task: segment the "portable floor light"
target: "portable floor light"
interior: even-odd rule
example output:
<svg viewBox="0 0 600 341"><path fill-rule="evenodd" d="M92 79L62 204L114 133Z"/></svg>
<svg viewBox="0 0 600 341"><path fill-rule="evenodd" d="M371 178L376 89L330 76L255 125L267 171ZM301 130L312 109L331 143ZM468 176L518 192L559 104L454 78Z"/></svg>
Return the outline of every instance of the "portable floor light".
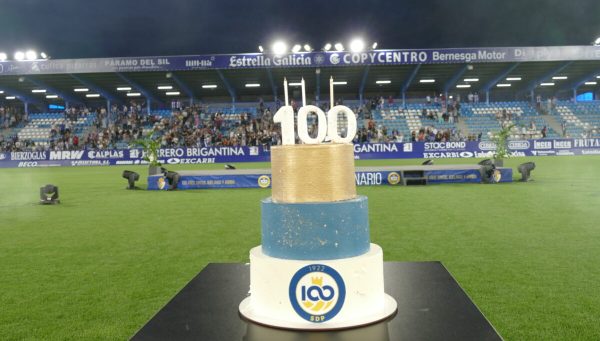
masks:
<svg viewBox="0 0 600 341"><path fill-rule="evenodd" d="M165 179L166 178L169 185L169 190L173 190L177 189L178 181L179 183L180 176L177 172L167 171L165 175Z"/></svg>
<svg viewBox="0 0 600 341"><path fill-rule="evenodd" d="M136 189L135 182L139 180L139 174L135 172L126 170L122 172L122 177L128 180L128 185L127 189L134 190L132 189Z"/></svg>
<svg viewBox="0 0 600 341"><path fill-rule="evenodd" d="M58 187L51 184L48 184L40 188L40 204L56 204L60 203L59 196L59 192Z"/></svg>
<svg viewBox="0 0 600 341"><path fill-rule="evenodd" d="M534 170L536 166L534 162L528 162L522 164L518 166L518 172L521 173L522 177L519 181L523 182L527 182L529 179L532 170Z"/></svg>

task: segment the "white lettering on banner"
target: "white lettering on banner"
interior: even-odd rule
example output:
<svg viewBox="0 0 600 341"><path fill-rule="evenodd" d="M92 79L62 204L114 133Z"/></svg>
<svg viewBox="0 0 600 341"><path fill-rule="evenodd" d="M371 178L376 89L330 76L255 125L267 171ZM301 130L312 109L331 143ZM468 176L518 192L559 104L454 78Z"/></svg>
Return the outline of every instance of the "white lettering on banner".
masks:
<svg viewBox="0 0 600 341"><path fill-rule="evenodd" d="M15 161L24 160L22 161L33 160L45 160L47 156L46 152L12 152L10 153L11 157L11 160Z"/></svg>
<svg viewBox="0 0 600 341"><path fill-rule="evenodd" d="M19 168L23 168L36 167L38 166L38 162L19 162L18 165Z"/></svg>
<svg viewBox="0 0 600 341"><path fill-rule="evenodd" d="M50 151L50 154L49 159L52 160L78 160L82 158L84 151Z"/></svg>
<svg viewBox="0 0 600 341"><path fill-rule="evenodd" d="M355 175L356 185L362 186L363 185L381 185L382 183L382 174L378 172L361 172L356 174Z"/></svg>
<svg viewBox="0 0 600 341"><path fill-rule="evenodd" d="M169 149L159 149L157 155L159 157L180 157L184 156L184 150L181 148L173 148Z"/></svg>
<svg viewBox="0 0 600 341"><path fill-rule="evenodd" d="M167 165L168 164L198 164L215 163L215 158L182 158L184 159L176 158L170 158L166 160Z"/></svg>
<svg viewBox="0 0 600 341"><path fill-rule="evenodd" d="M357 153L369 153L374 152L378 153L385 152L398 152L398 148L397 148L396 144L364 144L360 145L355 143L354 148L354 152Z"/></svg>
<svg viewBox="0 0 600 341"><path fill-rule="evenodd" d="M534 141L534 149L552 149L552 142L550 141Z"/></svg>
<svg viewBox="0 0 600 341"><path fill-rule="evenodd" d="M514 141L508 141L508 147L509 149L518 150L524 150L529 149L530 145L529 141L518 141L512 140Z"/></svg>
<svg viewBox="0 0 600 341"><path fill-rule="evenodd" d="M593 150L582 150L581 153L583 155L600 155L600 150L596 149L591 149Z"/></svg>
<svg viewBox="0 0 600 341"><path fill-rule="evenodd" d="M123 150L93 150L88 152L88 158L93 159L100 159L119 158L124 158L124 154Z"/></svg>
<svg viewBox="0 0 600 341"><path fill-rule="evenodd" d="M212 60L202 59L195 59L193 60L185 60L185 65L186 67L199 68L213 67L213 62Z"/></svg>
<svg viewBox="0 0 600 341"><path fill-rule="evenodd" d="M470 158L475 156L475 154L471 152L463 151L465 152L424 152L424 158Z"/></svg>
<svg viewBox="0 0 600 341"><path fill-rule="evenodd" d="M204 157L209 156L244 156L245 154L243 147L203 147L201 148L188 148L185 150L186 154L185 155L189 157L193 157L200 156ZM177 155L164 155L164 157L183 157L183 149L180 149L181 153Z"/></svg>
<svg viewBox="0 0 600 341"><path fill-rule="evenodd" d="M111 161L107 160L79 160L77 161L71 161L71 166L109 166Z"/></svg>
<svg viewBox="0 0 600 341"><path fill-rule="evenodd" d="M571 141L569 141L553 140L555 150L556 149L567 149L572 148L572 144Z"/></svg>
<svg viewBox="0 0 600 341"><path fill-rule="evenodd" d="M439 150L458 149L465 149L466 147L466 142L425 142L424 147L425 145L425 150Z"/></svg>
<svg viewBox="0 0 600 341"><path fill-rule="evenodd" d="M496 149L496 145L494 142L488 141L483 141L479 143L478 146L480 150L494 150Z"/></svg>
<svg viewBox="0 0 600 341"><path fill-rule="evenodd" d="M596 138L597 139L574 139L574 147L578 148L579 147L600 147L600 139Z"/></svg>
<svg viewBox="0 0 600 341"><path fill-rule="evenodd" d="M311 57L303 54L299 55L291 54L290 55L269 57L264 55L250 56L231 56L229 60L229 67L233 68L240 67L262 67L274 65L275 66L308 66L312 65L312 61Z"/></svg>
<svg viewBox="0 0 600 341"><path fill-rule="evenodd" d="M491 51L478 50L477 53L473 52L469 53L463 52L451 52L445 53L437 51L433 51L432 56L432 61L447 62L463 62L470 62L474 60L501 60L505 59L506 52Z"/></svg>

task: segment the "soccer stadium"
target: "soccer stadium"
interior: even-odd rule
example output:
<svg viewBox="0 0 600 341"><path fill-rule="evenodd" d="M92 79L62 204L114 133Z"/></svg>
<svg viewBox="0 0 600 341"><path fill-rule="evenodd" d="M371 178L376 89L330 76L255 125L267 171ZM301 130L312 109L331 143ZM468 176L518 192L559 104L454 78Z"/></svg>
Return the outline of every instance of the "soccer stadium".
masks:
<svg viewBox="0 0 600 341"><path fill-rule="evenodd" d="M405 17L402 12L434 14L422 5L381 1L377 8L338 3L339 15L365 16L320 36L307 27L284 25L276 20L264 24L278 36L219 23L222 16L245 23L258 12L237 0L235 6L147 2L147 14L188 22L196 15L220 30L206 38L200 29L174 25L178 41L153 45L143 27L160 39L165 24L151 20L136 28L119 26L123 15L135 22L141 8L110 2L104 7L56 4L67 13L101 14L113 31L133 36L126 44L84 34L90 30L82 18L72 20L82 31L58 25L44 32L9 24L11 18L27 19L22 10L32 9L35 27L54 20L40 0L27 4L8 1L0 22L0 102L0 339L13 340L510 340L600 340L600 46L599 5L580 1L594 10L569 13L570 4L550 1L556 8L525 16L532 6L519 4L519 12L501 11L502 20L522 26L491 34L498 27L481 19L477 35L468 23L455 22L456 37L440 43L434 30L416 28L419 18ZM475 9L491 11L490 6L459 0L455 9L442 4L438 10L476 18ZM536 14L567 19L539 24L556 34L547 38L534 30ZM380 14L381 28L359 34L332 36L331 32L356 32L352 28L367 23L375 27ZM402 33L385 35L393 18L405 18ZM308 0L306 9L294 8L305 17L320 5ZM179 46L196 44L195 33L207 40L199 49ZM323 13L313 18L322 25L334 25ZM18 43L24 40L57 42L37 46ZM286 14L285 5L273 5L272 13Z"/></svg>

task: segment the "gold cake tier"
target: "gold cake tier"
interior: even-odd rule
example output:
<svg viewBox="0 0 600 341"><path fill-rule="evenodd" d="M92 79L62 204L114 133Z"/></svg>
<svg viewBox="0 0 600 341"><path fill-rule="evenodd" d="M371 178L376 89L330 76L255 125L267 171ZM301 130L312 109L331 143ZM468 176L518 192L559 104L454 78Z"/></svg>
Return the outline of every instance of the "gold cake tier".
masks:
<svg viewBox="0 0 600 341"><path fill-rule="evenodd" d="M275 202L297 203L306 202L326 202L348 200L356 197L353 144L305 144L303 145L289 145L275 146L271 148L272 178L272 197Z"/></svg>

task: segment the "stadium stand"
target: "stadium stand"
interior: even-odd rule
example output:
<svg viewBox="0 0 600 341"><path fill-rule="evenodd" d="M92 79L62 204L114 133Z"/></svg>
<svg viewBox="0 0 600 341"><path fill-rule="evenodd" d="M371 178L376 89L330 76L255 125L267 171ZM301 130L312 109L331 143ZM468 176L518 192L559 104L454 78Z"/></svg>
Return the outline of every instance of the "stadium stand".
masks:
<svg viewBox="0 0 600 341"><path fill-rule="evenodd" d="M27 115L13 108L0 108L0 145L2 151L31 150L58 150L88 148L128 148L134 140L150 133L162 139L163 146L260 145L266 146L280 143L280 137L271 119L278 103L238 103L234 109L229 102L180 108L153 110L149 116L142 106L135 104L119 108L115 106L109 111L70 108L64 112L31 113ZM571 137L600 137L600 105L598 101L582 102L558 101L553 109L542 115L532 103L520 101L484 103L463 103L455 116L442 116L442 109L439 103L408 103L404 107L394 104L381 104L374 98L361 107L358 101L344 102L358 113L359 132L355 142L447 141L472 140L488 140L505 125L514 125L510 139L543 138L542 128L546 128L545 138ZM339 131L343 136L347 118L342 115L338 121ZM323 103L322 108L327 111L329 104ZM310 129L315 130L315 125L311 124Z"/></svg>

